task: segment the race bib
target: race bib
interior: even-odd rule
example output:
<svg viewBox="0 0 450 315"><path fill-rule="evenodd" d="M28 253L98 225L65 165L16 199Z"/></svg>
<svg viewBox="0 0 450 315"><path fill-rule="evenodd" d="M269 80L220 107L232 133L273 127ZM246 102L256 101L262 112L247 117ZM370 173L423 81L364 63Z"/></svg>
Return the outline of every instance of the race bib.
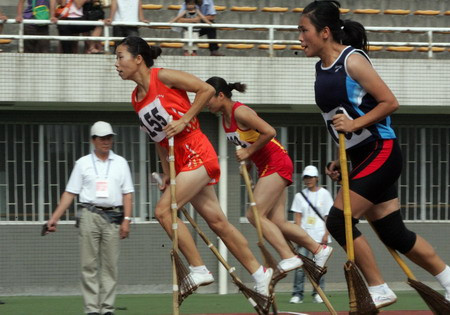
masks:
<svg viewBox="0 0 450 315"><path fill-rule="evenodd" d="M362 142L368 138L372 135L370 131L364 128L352 133L345 133L346 143L346 149L350 148ZM326 113L321 113L326 123L329 132L335 142L339 144L338 134L332 122L332 118L336 113L337 109L338 110L342 108L338 107ZM344 114L351 120L355 120L346 112L343 108Z"/></svg>
<svg viewBox="0 0 450 315"><path fill-rule="evenodd" d="M96 180L96 197L101 198L107 198L109 197L108 190L108 181L105 179L101 179L103 180Z"/></svg>
<svg viewBox="0 0 450 315"><path fill-rule="evenodd" d="M166 133L163 131L163 127L167 125L169 115L165 109L160 102L159 98L156 98L155 100L141 109L138 113L142 128L146 131L152 140L156 142L160 142L166 137Z"/></svg>
<svg viewBox="0 0 450 315"><path fill-rule="evenodd" d="M237 146L238 145L239 145L244 148L251 146L251 143L241 140L238 132L227 132L226 134L227 140L231 142Z"/></svg>

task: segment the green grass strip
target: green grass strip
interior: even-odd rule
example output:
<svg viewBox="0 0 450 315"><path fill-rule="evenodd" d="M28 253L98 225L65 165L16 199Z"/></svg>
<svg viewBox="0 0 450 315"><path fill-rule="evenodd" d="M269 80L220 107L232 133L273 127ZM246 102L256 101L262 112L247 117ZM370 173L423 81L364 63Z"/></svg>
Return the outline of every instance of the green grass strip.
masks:
<svg viewBox="0 0 450 315"><path fill-rule="evenodd" d="M83 315L83 301L81 296L67 296L61 297L35 296L15 297L0 297L6 304L0 306L0 314L5 315ZM181 314L203 314L232 313L254 313L254 309L241 294L220 295L216 294L194 294L186 299L181 306ZM168 315L172 313L172 308L171 304L172 298L171 294L162 294L140 295L118 295L116 302L116 315ZM306 295L302 304L289 304L290 293L277 293L276 297L279 310L296 312L327 311L326 305L313 303L310 293ZM398 302L382 310L428 310L427 306L415 291L406 291L402 292L397 292ZM348 311L348 301L347 292L330 292L326 294L336 311Z"/></svg>

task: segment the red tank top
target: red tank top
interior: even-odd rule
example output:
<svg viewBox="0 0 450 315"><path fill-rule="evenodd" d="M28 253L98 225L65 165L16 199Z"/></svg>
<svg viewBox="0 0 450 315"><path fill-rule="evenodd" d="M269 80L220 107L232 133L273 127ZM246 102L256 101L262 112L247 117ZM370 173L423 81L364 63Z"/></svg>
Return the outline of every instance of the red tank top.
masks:
<svg viewBox="0 0 450 315"><path fill-rule="evenodd" d="M229 141L244 148L252 145L259 138L260 134L258 131L252 129L244 130L240 130L235 119L234 113L237 108L241 106L247 106L237 101L233 106L232 110L231 115L230 127L228 129L225 124L224 117L222 118L223 127L226 133L227 139ZM250 158L255 164L258 169L265 167L271 155L276 154L287 154L287 152L281 144L274 138L269 142L262 148L251 155Z"/></svg>
<svg viewBox="0 0 450 315"><path fill-rule="evenodd" d="M162 145L167 146L166 134L163 130L164 125L166 127L170 114L174 120L178 120L192 107L186 91L168 87L158 79L158 74L161 68L152 68L150 74L150 80L148 92L141 101L137 101L137 94L138 88L136 87L132 94L132 103L135 110L139 117L142 130L143 128L154 142L161 142ZM201 130L198 120L195 116L182 132L176 135L174 140L183 138L191 133L195 130Z"/></svg>

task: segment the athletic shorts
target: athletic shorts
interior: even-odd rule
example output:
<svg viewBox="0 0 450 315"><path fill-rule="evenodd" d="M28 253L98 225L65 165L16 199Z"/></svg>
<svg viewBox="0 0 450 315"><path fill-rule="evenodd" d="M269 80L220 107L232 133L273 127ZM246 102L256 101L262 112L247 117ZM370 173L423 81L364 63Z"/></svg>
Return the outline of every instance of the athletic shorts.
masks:
<svg viewBox="0 0 450 315"><path fill-rule="evenodd" d="M204 166L211 180L209 185L213 185L218 183L220 176L220 169L217 154L209 140L200 130L197 130L181 138L175 137L175 145L174 149L175 161L175 166L177 174L183 172L194 170L202 166Z"/></svg>
<svg viewBox="0 0 450 315"><path fill-rule="evenodd" d="M289 155L284 152L280 151L276 151L271 153L265 161L259 165L257 165L258 173L259 177L263 177L268 176L274 173L278 173L280 176L288 181L288 186L293 183L292 177L293 171L293 165L292 161L289 156Z"/></svg>
<svg viewBox="0 0 450 315"><path fill-rule="evenodd" d="M352 165L352 169L349 175L349 181L350 189L370 201L374 204L382 203L394 199L398 197L397 185L397 181L400 176L402 168L402 153L397 141L394 138L389 140L377 140L356 148L350 148L347 152Z"/></svg>

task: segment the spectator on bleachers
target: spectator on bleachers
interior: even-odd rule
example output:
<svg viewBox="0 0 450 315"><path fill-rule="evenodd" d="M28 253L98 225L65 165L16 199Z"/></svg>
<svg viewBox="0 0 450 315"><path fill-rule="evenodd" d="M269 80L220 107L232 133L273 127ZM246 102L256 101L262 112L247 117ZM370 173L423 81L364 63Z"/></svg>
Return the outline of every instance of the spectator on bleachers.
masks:
<svg viewBox="0 0 450 315"><path fill-rule="evenodd" d="M50 11L50 0L18 0L17 10L17 14L15 20L20 23L25 19L48 20L51 18ZM24 53L48 53L50 49L50 44L49 40L24 40ZM49 35L49 25L31 24L24 24L24 35ZM25 1L27 1L26 6L24 6Z"/></svg>
<svg viewBox="0 0 450 315"><path fill-rule="evenodd" d="M138 22L149 23L149 20L145 19L144 14L142 8L142 0L112 0L111 3L110 13L109 17L105 21L106 24L109 25L113 22L119 22L136 23ZM113 26L113 36L116 37L139 36L139 32L138 27L134 26L116 25L118 26Z"/></svg>
<svg viewBox="0 0 450 315"><path fill-rule="evenodd" d="M0 21L5 21L7 20L7 16L3 14L3 13L0 9ZM2 33L3 29L3 24L4 23L0 24L0 34ZM1 52L4 50L0 49L0 53ZM2 304L1 302L0 300L0 304Z"/></svg>
<svg viewBox="0 0 450 315"><path fill-rule="evenodd" d="M100 0L87 0L83 6L83 20L96 21L103 21L105 14L102 7ZM84 53L93 54L103 53L103 47L100 41L85 41ZM84 33L81 35L90 36L101 36L103 31L103 26L95 26L93 30Z"/></svg>
<svg viewBox="0 0 450 315"><path fill-rule="evenodd" d="M188 23L196 23L201 22L210 24L211 22L200 12L199 8L196 4L196 0L185 0L186 9L180 13L174 18L169 21L169 23L179 22L182 18ZM191 45L185 45L184 55L187 56L191 55L196 57L198 47L195 43ZM194 40L199 38L199 33L201 28L197 27L194 27L192 37ZM189 35L186 27L182 31L185 39L189 39Z"/></svg>
<svg viewBox="0 0 450 315"><path fill-rule="evenodd" d="M9 18L5 15L4 14L0 9L0 21L5 21ZM0 34L2 33L3 29L3 24L0 24Z"/></svg>
<svg viewBox="0 0 450 315"><path fill-rule="evenodd" d="M214 23L215 17L217 13L216 12L213 0L196 0L195 2L199 7L201 13L211 22L209 23ZM206 27L201 29L200 27L199 36L207 35L207 39L217 39L217 33L215 28ZM224 56L218 50L219 46L215 43L209 43L210 56ZM181 18L176 22L185 23L192 23L192 19L190 20L185 18ZM178 13L180 15L186 8L186 4L187 0L182 4L182 5ZM200 17L197 17L197 22L201 22Z"/></svg>
<svg viewBox="0 0 450 315"><path fill-rule="evenodd" d="M68 7L67 14L63 16L59 16L58 19L73 21L78 21L85 20L83 9L84 4L90 0L50 0L50 2L57 3L60 7ZM101 36L101 27L96 28L95 26L87 25L58 25L59 36L75 36L84 33L90 32L96 30L90 34L92 36ZM78 41L61 41L61 53L78 53ZM92 43L88 43L89 47L87 50L88 53L96 53L95 44L91 42ZM95 47L92 50L91 47Z"/></svg>

